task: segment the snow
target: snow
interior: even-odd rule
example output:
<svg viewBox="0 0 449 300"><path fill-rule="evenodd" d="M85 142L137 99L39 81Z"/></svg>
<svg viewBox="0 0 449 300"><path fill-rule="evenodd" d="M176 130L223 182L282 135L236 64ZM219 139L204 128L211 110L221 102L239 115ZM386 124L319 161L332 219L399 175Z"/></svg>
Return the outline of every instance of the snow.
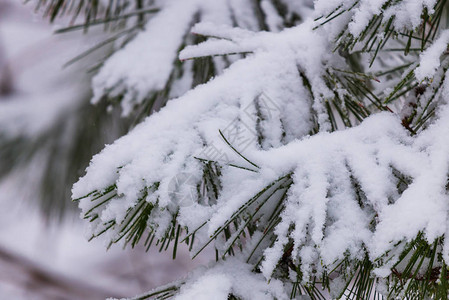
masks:
<svg viewBox="0 0 449 300"><path fill-rule="evenodd" d="M52 35L52 26L31 12L32 4L25 5L19 1L1 0L0 6L0 74L3 62L11 72L13 90L8 94L0 94L0 153L10 141L16 139L30 143L20 145L10 158L15 161L0 162L2 176L0 182L0 298L20 300L31 299L103 299L108 296L122 296L138 293L173 280L178 276L189 271L200 262L208 262L211 256L203 257L197 262L191 261L187 249L179 247L177 262L172 261L171 257L153 250L148 253L141 248L135 250L131 253L118 248L106 252L102 241L87 242L83 234L85 230L76 210L68 210L64 219L59 222L44 216L40 207L41 181L53 161L64 177L67 170L65 165L73 157L67 159L59 157L73 136L73 121L90 96L89 77L85 72L97 55L93 55L87 60L63 69L63 65L70 59L97 43L99 38L98 32L91 31L90 35L74 34L66 35ZM49 149L46 138L59 141L57 154ZM68 129L61 138L55 137L54 132L60 130L60 123L67 124ZM14 165L11 172L3 176L10 163ZM113 135L114 128L108 128L104 135ZM57 184L61 182L58 178L53 178ZM71 199L58 199L70 203Z"/></svg>
<svg viewBox="0 0 449 300"><path fill-rule="evenodd" d="M426 79L431 79L435 74L437 70L440 66L440 58L443 54L447 50L449 42L449 30L444 30L431 46L426 49L420 56L420 65L415 70L415 76L418 81L422 81Z"/></svg>
<svg viewBox="0 0 449 300"><path fill-rule="evenodd" d="M272 150L270 154L260 153L275 158L282 158L282 162L261 157L259 160L270 161L270 167L284 169L284 165L295 166L294 184L291 188L282 220L277 229L278 240L273 247L278 250L266 250L262 271L269 278L277 263L279 250L285 246L288 229L292 223L295 229L291 236L295 242L294 257L300 257L304 268L315 263L317 256L309 255L310 261L300 253L302 247L307 252L319 252L319 256L325 264L330 264L337 259L343 258L347 249L355 258L360 255L363 245L369 244L372 236L369 226L372 210L379 212L388 205L388 198L394 196L396 184L392 177L390 165L400 168L397 160L415 153L405 145L411 143L396 117L385 113L369 118L356 128L330 134L320 134L304 140L295 142L276 150ZM361 209L354 194L351 181L351 174L360 181L361 187L370 203L366 203L367 209ZM404 145L395 143L403 140ZM394 151L384 151L390 148L394 148Z"/></svg>
<svg viewBox="0 0 449 300"><path fill-rule="evenodd" d="M271 1L266 0L261 1L261 7L264 13L267 17L267 21L266 21L270 32L279 32L281 28L282 30L283 24L283 18L279 16L279 15Z"/></svg>
<svg viewBox="0 0 449 300"><path fill-rule="evenodd" d="M238 259L234 258L230 258L224 262L219 263L206 270L197 270L191 274L187 281L190 283L182 287L180 293L173 299L178 300L188 300L192 299L205 300L213 299L220 300L227 300L230 293L239 298L251 300L289 299L288 293L284 289L282 282L273 279L268 285L262 275L256 276L251 272L251 265L245 264Z"/></svg>
<svg viewBox="0 0 449 300"><path fill-rule="evenodd" d="M344 13L352 16L348 25L349 33L355 37L360 36L374 16L379 16L384 24L394 17L393 26L398 31L406 29L410 30L418 27L421 23L421 15L424 8L427 8L430 15L432 12L437 0L407 0L394 2L385 0L363 0L359 1L349 0L317 0L315 3L315 17L326 16L333 12L340 11L347 11ZM352 9L348 8L355 7Z"/></svg>
<svg viewBox="0 0 449 300"><path fill-rule="evenodd" d="M267 34L262 33L259 52L234 64L220 76L207 84L200 86L181 97L170 101L167 106L136 127L131 134L117 141L93 159L86 176L75 185L73 191L74 198L81 197L94 190L101 190L117 181L119 194L123 194L125 198L135 199L135 195L144 187L160 181L162 189L166 189L169 180L179 172L195 172L199 164L191 156L196 149L201 149L204 138L211 144L219 144L223 143L218 133L218 129L223 129L235 119L238 118L245 123L238 126L250 126L256 131L255 118L250 115L248 108L255 105L253 100L264 92L274 98L270 100L281 109L279 116L268 120L263 128L273 130L280 126L279 118L289 115L289 110L294 109L303 116L292 120L287 119L282 125L288 138L306 135L310 129L309 116L310 99L305 91L295 66L296 62L307 64L306 72L321 72L322 59L317 61L315 66L310 62L302 60L303 53L309 52L311 46L318 55L324 50L322 41L318 38L315 44L305 43L294 52L291 51L290 42L293 38L299 42L309 40L309 35L298 39L298 34L306 34L307 30L302 31L287 31L272 51L264 38ZM267 140L268 144L280 139L280 132L274 138ZM318 78L313 78L314 82L321 87L325 84ZM161 194L159 200L163 203L167 202L166 196ZM283 88L296 81L296 87ZM283 55L279 56L276 51L282 51ZM149 168L158 171L149 173ZM137 178L146 178L143 182ZM298 94L305 97L298 99ZM178 150L173 153L173 146ZM149 152L149 148L155 149ZM254 143L251 147L256 148Z"/></svg>
<svg viewBox="0 0 449 300"><path fill-rule="evenodd" d="M83 215L91 211L100 217L91 224L91 234L101 231L107 223L116 222L107 232L107 240L118 236L127 211L135 206L146 188L158 186L144 200L154 205L148 226L160 237L168 230L174 215L180 225L192 232L197 229L193 253L217 236L213 245L222 256L236 238L244 249L242 256L215 263L205 270L199 270L187 279L175 299L227 299L230 292L246 299L282 299L287 296L275 273L290 244L292 263L300 265L304 283L319 277L347 258L354 266L368 254L371 261L381 261L373 273L380 277L389 277L391 267L398 261L401 248L394 245L413 240L420 231L429 243L449 232L449 211L446 187L449 164L449 143L443 138L449 134L448 78L444 82L443 91L436 96L437 116L420 132L412 136L401 118L411 110L397 109L418 100L410 92L385 112L376 112L354 127L332 132L327 107L337 92L341 95L348 93L344 86L330 83L331 69L350 69L344 58L333 46L333 40L346 25L349 34L356 38L363 32L374 17L379 16L383 25L394 16L393 28L397 31L412 30L420 25L423 8L431 11L436 2L432 0L391 2L384 0L315 0L315 17L347 10L338 20L317 28L322 21L309 18L290 28L283 28L274 5L264 0L261 5L269 31L258 31L256 22L249 16L230 23L238 5L236 1L219 1L214 5L197 0L168 5L148 23L146 30L108 61L94 81L95 100L124 93L123 109L126 115L151 92L163 89L173 72L172 63L177 55L187 69L192 60L203 57L240 54L229 61L229 68L222 58L215 58L216 76L185 93L174 93L177 97L93 158L85 174L73 187L73 198L85 197L79 203ZM193 186L200 186L205 167L201 159L222 163L220 179L221 190L217 198L205 205L199 201L189 206L181 206L170 197L170 182L180 174L193 174ZM260 265L261 274L251 272L250 250L258 245L239 237L245 220L258 216L255 236L261 239L276 205L282 200L282 209L270 242L264 241L258 253L263 259ZM445 31L419 56L420 65L414 72L417 82L443 75L440 58L447 48L449 34ZM167 35L165 22L178 14L183 14L168 42L160 47L160 40ZM179 49L189 28L193 33L209 38L204 42ZM233 219L238 211L243 216L231 237L226 240L220 233ZM113 186L112 201L98 206L91 192L100 193ZM441 251L445 260L449 264L449 243L445 243ZM374 87L388 96L388 82ZM182 80L184 90L192 82L188 74ZM196 9L202 14L197 23L191 27ZM381 259L387 252L391 257L383 266ZM401 73L408 74L417 64L412 64ZM158 23L164 12L174 13ZM147 66L162 67L157 71L149 71ZM342 284L341 280L333 286L339 291ZM387 64L398 58L388 55ZM199 188L192 194L200 198ZM145 55L136 55L145 50L150 51ZM153 55L162 51L163 56ZM182 6L182 12L174 12ZM431 94L426 90L423 97Z"/></svg>
<svg viewBox="0 0 449 300"><path fill-rule="evenodd" d="M253 3L248 1L234 0L230 0L228 1L230 9L235 17L235 21L238 27L241 28L256 31L260 29L260 25L256 13L254 9Z"/></svg>
<svg viewBox="0 0 449 300"><path fill-rule="evenodd" d="M349 30L352 35L356 36L360 35L365 28L366 28L373 16L380 15L382 7L388 0L375 0L373 1L361 1L360 5L356 8L350 24L349 22Z"/></svg>
<svg viewBox="0 0 449 300"><path fill-rule="evenodd" d="M128 115L132 110L134 105L141 103L150 92L163 89L171 75L171 65L175 61L178 49L182 44L182 40L187 31L188 26L193 20L194 14L198 11L197 0L178 1L173 0L166 2L160 13L150 20L143 31L125 47L114 54L101 69L93 80L93 103L97 103L105 94L114 97L124 93L124 97L122 101L123 115Z"/></svg>
<svg viewBox="0 0 449 300"><path fill-rule="evenodd" d="M415 141L414 147L419 151L421 158L414 160L420 171L408 188L394 204L386 208L376 231L373 241L373 255L379 255L391 241L398 241L401 236L409 240L413 238L420 231L424 231L429 243L444 234L446 229L440 224L446 224L447 220L447 213L449 208L447 204L447 196L445 187L447 182L447 169L449 166L449 155L448 157L449 144L446 139L442 139L447 133L449 113L449 109L446 105L440 112L440 119L427 130L422 133ZM442 253L449 253L449 249L445 248ZM399 212L401 217L398 218ZM422 199L426 199L424 203Z"/></svg>
<svg viewBox="0 0 449 300"><path fill-rule="evenodd" d="M258 21L258 17L250 4L241 1L221 0L212 1L202 0L172 0L159 2L160 12L150 19L142 32L122 49L115 52L105 63L92 81L93 93L92 103L97 103L104 98L112 99L121 96L122 115L129 116L135 107L151 97L155 92L162 91L166 88L170 89L169 82L179 88L177 81L181 80L185 83L192 82L192 75L188 72L180 79L176 77L176 68L174 64L180 50L190 43L188 35L192 25L196 23L196 18L203 22L231 26L236 22L243 28L256 31L262 26ZM275 8L265 0L263 6L268 16L273 31L279 31L283 25L275 14ZM228 64L220 58L214 58L214 66L219 73ZM214 55L218 55L217 49L225 46L223 41L212 47L215 51ZM305 6L299 6L292 10L299 13ZM181 91L186 92L193 85L185 86ZM180 96L181 92L172 92L172 96Z"/></svg>

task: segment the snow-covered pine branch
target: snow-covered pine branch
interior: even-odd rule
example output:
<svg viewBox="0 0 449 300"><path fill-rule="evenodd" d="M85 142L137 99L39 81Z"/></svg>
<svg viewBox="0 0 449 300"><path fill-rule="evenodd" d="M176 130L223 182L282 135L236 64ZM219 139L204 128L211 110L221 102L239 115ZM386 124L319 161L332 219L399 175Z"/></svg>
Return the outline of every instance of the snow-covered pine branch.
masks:
<svg viewBox="0 0 449 300"><path fill-rule="evenodd" d="M370 289L377 282L379 292L390 297L440 296L447 292L446 264L449 259L449 244L443 240L448 229L447 180L449 157L447 135L449 118L446 46L448 34L437 29L446 1L316 1L312 18L280 31L279 18L268 14L275 11L268 1L262 1L271 33L255 28L233 28L229 18L212 18L212 12L227 16L234 1L221 2L191 1L170 1L147 25L146 30L110 58L94 80L95 101L105 94L111 96L124 94L124 112L129 112L152 92L171 84L172 63L196 14L201 13L200 23L193 26L193 33L209 37L205 42L185 48L180 54L184 68L200 57L233 57L214 78L169 101L167 105L93 158L85 176L73 186L73 194L90 226L92 237L104 234L111 243L119 242L135 244L143 237L147 246L155 239L161 243L187 241L194 255L213 242L220 261L173 288L177 299L210 299L210 293L219 298L257 299L257 293L247 294L231 273L239 270L254 281L254 289L270 299L285 299L302 293L320 299L315 283L319 282L334 297L342 296L349 284L354 287L348 298L368 298L378 292ZM175 22L175 32L165 32L168 22ZM189 184L178 184L180 174L188 178ZM373 53L368 59L361 59L360 53ZM160 46L163 33L169 42ZM193 196L194 201L185 202L185 195ZM398 46L405 52L397 53L392 46ZM271 283L264 286L262 274ZM376 72L367 73L371 64Z"/></svg>
<svg viewBox="0 0 449 300"><path fill-rule="evenodd" d="M200 80L197 73L202 72L193 60L179 65L176 61L180 50L189 44L198 42L198 38L189 34L192 26L199 22L211 22L215 24L231 26L236 25L247 30L260 31L274 26L279 30L285 26L284 22L274 25L272 20L283 19L278 15L274 15L275 11L270 1L263 1L259 4L248 1L239 1L217 0L212 2L205 0L171 0L169 1L156 1L160 10L146 25L144 30L124 48L118 51L107 60L93 81L94 103L105 97L111 99L119 97L123 110L123 115L129 115L135 107L145 102L161 101L157 96L157 92L163 92L170 97L178 97L190 89L208 80L211 76ZM226 57L215 57L206 63L211 75L221 74L224 68L237 59L234 55ZM308 0L303 4L287 5L285 9L286 18L285 23L289 24L292 17L298 18L305 15L311 8Z"/></svg>

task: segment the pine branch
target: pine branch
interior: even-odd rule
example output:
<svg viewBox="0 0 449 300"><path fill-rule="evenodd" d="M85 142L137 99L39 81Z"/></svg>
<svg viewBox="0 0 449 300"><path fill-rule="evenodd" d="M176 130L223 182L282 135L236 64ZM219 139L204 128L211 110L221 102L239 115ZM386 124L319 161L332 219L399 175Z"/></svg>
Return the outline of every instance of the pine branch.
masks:
<svg viewBox="0 0 449 300"><path fill-rule="evenodd" d="M369 3L361 0L338 3L324 11L323 17L276 33L245 30L205 23L193 27L196 33L209 39L190 47L185 34L198 10L186 5L188 15L178 29L161 75L145 77L153 73L135 72L143 77L131 77L140 62L131 61L129 65L113 64L140 50L139 43L147 41L166 20L160 17L164 12L172 18L179 7L166 7L151 20L146 30L123 50L106 61L96 80L96 99L114 96L121 100L126 113L140 107L145 115L159 99L165 104L175 83L181 81L181 73L190 71L189 88L194 88L148 119L129 135L110 146L92 162L85 177L73 188L76 196L88 195L79 201L85 215L93 225L93 237L106 234L111 243L121 242L135 246L146 233L145 246L150 247L154 240L162 252L172 243L188 242L194 257L211 244L216 248L217 263L190 281L184 281L179 295L188 295L210 272L244 260L248 278L265 281L262 290L268 286L266 279L288 284L291 297L306 295L313 299L325 299L320 287L337 298L368 299L381 296L375 286L385 283L388 298L398 297L421 298L447 295L447 271L443 257L446 247L433 215L443 218L439 204L445 196L440 186L429 185L428 178L435 175L447 181L447 171L437 167L449 160L440 151L449 149L445 142L434 137L447 134L447 111L441 92L448 64L445 51L439 51L447 43L445 34L437 37L445 3L441 0L433 8L422 5L423 10L410 12L420 20L393 13L399 9L406 9L404 1L387 1L360 17ZM164 194L172 177L191 171L200 177L194 179L194 201L188 208ZM222 141L235 159L222 164L216 159L204 158L194 152ZM243 151L227 136L221 126L235 123L237 131L246 128L256 136ZM260 109L260 95L267 91L274 93L278 102L275 118ZM265 15L270 10L261 4L254 11L260 30L274 26ZM240 284L228 278L232 284L224 289L230 299L245 299L234 286ZM424 198L436 202L422 214L419 210L406 210L404 205L419 206ZM230 66L221 76L214 68L218 66L217 54ZM422 68L429 54L431 62L438 61L433 71ZM162 298L174 296L178 288L162 291ZM308 120L299 125L289 118L291 110L295 112L294 118ZM173 60L175 54L188 61L182 66ZM231 56L236 53L245 53L232 64ZM113 208L119 203L127 209L118 213ZM343 30L335 36L334 23ZM135 88L139 82L148 82L142 89ZM282 13L282 6L277 5L274 10ZM437 45L438 57L434 53L432 45ZM160 296L157 292L142 297ZM330 37L336 38L335 43L329 43ZM236 160L248 165L240 167ZM434 155L443 159L434 162Z"/></svg>

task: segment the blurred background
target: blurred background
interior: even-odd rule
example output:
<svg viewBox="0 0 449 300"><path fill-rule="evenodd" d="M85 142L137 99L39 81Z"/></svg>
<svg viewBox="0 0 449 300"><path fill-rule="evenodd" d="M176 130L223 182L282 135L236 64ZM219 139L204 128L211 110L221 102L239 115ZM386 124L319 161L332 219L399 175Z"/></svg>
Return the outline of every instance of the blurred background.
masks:
<svg viewBox="0 0 449 300"><path fill-rule="evenodd" d="M90 79L94 70L92 61L108 55L109 45L90 51L106 34L92 30L86 35L81 31L57 35L53 33L58 23L51 24L35 11L35 4L24 4L16 0L0 0L0 299L104 299L108 297L122 297L135 295L183 276L197 264L208 260L208 254L192 262L187 251L178 251L177 259L173 262L170 251L159 253L156 248L146 252L141 248L124 250L114 245L108 252L100 239L88 242L83 233L83 226L76 205L70 201L70 188L87 166L91 157L109 143L127 132L135 120L120 118L120 113L111 107L90 105ZM85 58L69 63L86 51L92 52Z"/></svg>

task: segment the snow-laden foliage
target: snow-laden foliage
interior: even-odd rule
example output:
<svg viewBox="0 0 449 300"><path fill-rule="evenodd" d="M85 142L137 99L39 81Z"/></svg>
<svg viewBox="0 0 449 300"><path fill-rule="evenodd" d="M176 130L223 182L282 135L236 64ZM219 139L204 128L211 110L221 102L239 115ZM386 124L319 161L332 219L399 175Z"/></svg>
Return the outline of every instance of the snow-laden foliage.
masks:
<svg viewBox="0 0 449 300"><path fill-rule="evenodd" d="M367 298L380 292L389 297L443 297L447 291L447 264L449 260L449 243L443 239L449 228L447 187L449 160L449 144L445 138L449 132L449 83L445 76L448 63L446 56L447 32L437 29L446 1L336 1L318 0L313 13L308 5L294 5L295 1L260 1L266 28L257 23L258 15L244 15L241 11L255 12L252 1L167 1L136 38L107 61L93 81L94 102L105 96L123 95L123 112L128 113L151 93L170 87L194 88L174 99L92 159L86 174L73 186L73 194L90 226L89 234L93 237L105 234L109 242L138 243L142 237L148 247L156 240L162 249L172 243L186 242L195 256L212 242L217 254L217 263L173 286L146 294L146 298L169 293L177 299L212 299L245 299L281 299L306 294L313 298L325 297L317 288L317 282L334 297ZM195 86L192 82L193 75L186 70L173 82L174 62L191 29L197 35L207 37L206 41L184 48L179 54L182 68L191 68L195 61L213 56L215 66L224 61L208 82ZM246 291L236 273L252 284ZM304 21L288 21L292 14L303 17ZM279 6L288 12L279 15Z"/></svg>
<svg viewBox="0 0 449 300"><path fill-rule="evenodd" d="M434 12L434 8L438 0L409 0L399 1L377 0L360 0L338 1L317 0L315 6L317 13L321 15L326 15L332 13L338 13L347 12L351 18L348 24L349 33L355 37L359 36L370 24L371 20L376 17L380 17L382 24L392 20L392 26L397 30L410 30L418 27L421 23L423 10L430 14Z"/></svg>
<svg viewBox="0 0 449 300"><path fill-rule="evenodd" d="M144 30L124 48L118 51L107 60L93 81L94 99L95 103L105 96L109 98L120 97L124 115L129 115L135 106L145 100L152 101L152 95L156 92L165 90L172 97L179 96L202 81L194 77L199 67L190 61L182 65L175 64L179 51L186 45L198 40L188 33L192 25L200 21L229 26L235 26L254 31L266 29L279 30L292 21L282 19L277 13L270 1L261 1L260 8L256 9L256 4L251 1L238 1L218 0L214 1L200 0L165 0L156 2L154 6L160 10L145 26ZM216 57L206 65L212 74L218 74L236 58ZM302 4L290 5L286 6L286 14L300 18L309 6L307 0Z"/></svg>
<svg viewBox="0 0 449 300"><path fill-rule="evenodd" d="M224 263L219 263L212 267L206 270L200 269L193 273L188 280L189 283L182 287L179 294L173 299L181 300L196 299L200 300L215 299L228 299L228 295L232 293L237 297L244 299L264 300L274 299L289 299L284 289L282 282L278 280L273 280L268 284L261 274L254 276L251 272L251 265L246 264L237 259L230 259Z"/></svg>

